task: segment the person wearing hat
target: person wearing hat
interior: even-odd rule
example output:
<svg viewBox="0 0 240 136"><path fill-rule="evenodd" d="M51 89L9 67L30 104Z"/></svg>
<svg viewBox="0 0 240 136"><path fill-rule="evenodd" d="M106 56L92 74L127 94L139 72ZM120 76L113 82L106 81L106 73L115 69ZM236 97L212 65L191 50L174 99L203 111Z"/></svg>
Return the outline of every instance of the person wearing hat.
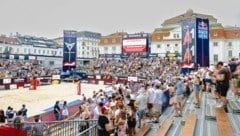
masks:
<svg viewBox="0 0 240 136"><path fill-rule="evenodd" d="M108 109L107 111L106 107L102 106L101 109L101 113L103 114L100 114L98 119L97 126L98 132L98 136L110 136L110 134L115 130L111 127L110 122L108 118Z"/></svg>

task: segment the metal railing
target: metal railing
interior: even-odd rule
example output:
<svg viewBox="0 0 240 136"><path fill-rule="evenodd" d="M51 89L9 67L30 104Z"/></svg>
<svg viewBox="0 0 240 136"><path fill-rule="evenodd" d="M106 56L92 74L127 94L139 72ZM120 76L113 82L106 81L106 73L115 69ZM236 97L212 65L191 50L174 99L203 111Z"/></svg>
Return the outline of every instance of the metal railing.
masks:
<svg viewBox="0 0 240 136"><path fill-rule="evenodd" d="M84 120L75 119L71 120L61 121L41 122L38 123L30 122L21 123L21 125L15 124L8 124L13 127L19 126L23 126L22 127L21 129L26 130L28 134L28 136L97 136L97 120Z"/></svg>

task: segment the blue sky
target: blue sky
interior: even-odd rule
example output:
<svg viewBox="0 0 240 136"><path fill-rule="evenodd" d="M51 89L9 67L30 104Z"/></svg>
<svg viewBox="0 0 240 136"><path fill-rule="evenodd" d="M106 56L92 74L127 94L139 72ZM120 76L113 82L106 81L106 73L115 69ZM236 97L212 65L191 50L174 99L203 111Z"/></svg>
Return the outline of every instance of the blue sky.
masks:
<svg viewBox="0 0 240 136"><path fill-rule="evenodd" d="M103 36L118 31L123 31L131 33L144 31L145 32L152 32L155 28L160 27L164 20L185 13L190 8L195 11L193 12L211 15L218 19L218 22L222 23L224 26L229 25L235 25L240 26L240 15L239 0L169 0L96 0L23 0L0 0L0 11L1 15L0 24L0 34L4 34L8 35L11 33L15 34L17 32L24 34L40 36L51 38L62 36L63 31L68 29L80 31L87 30L102 33Z"/></svg>

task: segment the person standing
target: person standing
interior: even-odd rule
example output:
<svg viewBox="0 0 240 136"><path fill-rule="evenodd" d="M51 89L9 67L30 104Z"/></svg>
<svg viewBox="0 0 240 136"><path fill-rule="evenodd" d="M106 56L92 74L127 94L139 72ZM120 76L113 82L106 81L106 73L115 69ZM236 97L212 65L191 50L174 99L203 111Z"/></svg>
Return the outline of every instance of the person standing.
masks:
<svg viewBox="0 0 240 136"><path fill-rule="evenodd" d="M28 118L27 117L27 113L28 109L27 109L25 104L23 104L21 109L22 113L23 120L24 119Z"/></svg>
<svg viewBox="0 0 240 136"><path fill-rule="evenodd" d="M194 77L193 84L194 84L195 98L195 108L200 108L200 100L199 95L201 88L201 86L200 82L201 82L199 75L196 73Z"/></svg>
<svg viewBox="0 0 240 136"><path fill-rule="evenodd" d="M69 113L67 105L67 101L64 101L62 109L62 119L67 119L69 115Z"/></svg>
<svg viewBox="0 0 240 136"><path fill-rule="evenodd" d="M54 106L54 114L56 121L59 121L60 119L60 112L59 101L56 101L55 105Z"/></svg>
<svg viewBox="0 0 240 136"><path fill-rule="evenodd" d="M99 115L99 116L97 124L98 134L98 136L110 136L110 135L113 131L115 129L111 128L109 119L108 118L108 111L104 106L102 107L101 108L101 113L103 114Z"/></svg>
<svg viewBox="0 0 240 136"><path fill-rule="evenodd" d="M136 104L138 108L137 114L139 118L139 124L138 128L141 128L142 124L145 124L145 119L146 115L147 105L148 97L144 89L145 88L141 88L139 91L139 94L136 98Z"/></svg>
<svg viewBox="0 0 240 136"><path fill-rule="evenodd" d="M159 83L155 86L154 101L153 99L154 107L154 111L155 109L154 114L155 119L154 123L159 123L159 118L161 114L163 101L163 92L161 88L161 83Z"/></svg>
<svg viewBox="0 0 240 136"><path fill-rule="evenodd" d="M177 82L175 86L175 103L174 101L175 105L176 113L175 117L182 117L182 109L183 107L181 102L182 102L184 95L184 85L181 79L181 77L177 77Z"/></svg>
<svg viewBox="0 0 240 136"><path fill-rule="evenodd" d="M47 126L46 124L41 122L40 119L40 117L39 116L35 116L34 119L35 123L32 128L32 130L33 136L44 136L44 129L48 127Z"/></svg>

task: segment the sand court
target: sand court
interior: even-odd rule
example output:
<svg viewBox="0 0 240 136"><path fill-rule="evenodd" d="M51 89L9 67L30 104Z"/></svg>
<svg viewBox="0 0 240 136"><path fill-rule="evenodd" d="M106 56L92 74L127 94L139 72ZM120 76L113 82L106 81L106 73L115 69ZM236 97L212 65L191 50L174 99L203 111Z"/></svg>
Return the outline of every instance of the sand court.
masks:
<svg viewBox="0 0 240 136"><path fill-rule="evenodd" d="M38 85L37 90L30 90L27 88L21 88L13 90L0 91L0 109L2 109L6 112L7 107L10 106L16 111L21 109L22 104L25 104L28 110L28 116L31 116L45 112L43 110L50 107L54 106L55 102L58 100L62 101L62 103L65 99L68 103L72 101L82 99L81 95L77 95L77 84L71 83L60 83L62 84L53 85L39 86ZM81 83L81 92L85 94L85 96L90 97L92 97L92 93L94 90L97 91L100 89L104 89L107 87L104 85L100 85Z"/></svg>

